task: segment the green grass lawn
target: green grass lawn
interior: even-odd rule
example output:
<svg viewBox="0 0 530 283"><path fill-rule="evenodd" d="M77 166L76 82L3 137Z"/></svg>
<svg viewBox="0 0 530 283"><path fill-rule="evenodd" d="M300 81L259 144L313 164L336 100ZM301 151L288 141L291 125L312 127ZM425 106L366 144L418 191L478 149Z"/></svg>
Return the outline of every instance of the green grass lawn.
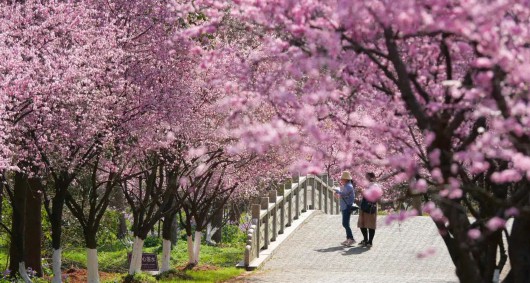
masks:
<svg viewBox="0 0 530 283"><path fill-rule="evenodd" d="M158 279L154 276L144 273L135 275L133 280L129 279L131 283L141 283L162 282L166 283L179 282L221 282L238 276L244 272L244 269L241 269L233 267L226 267L224 268L220 268L213 270L190 270L186 271L176 270L172 270L162 276ZM117 273L115 277L102 280L103 283L119 283L124 282L125 275Z"/></svg>
<svg viewBox="0 0 530 283"><path fill-rule="evenodd" d="M201 245L200 256L200 264L207 265L211 265L219 267L232 267L242 260L244 251L244 246L223 246L217 247L215 246ZM118 249L113 249L112 251L98 250L98 257L99 267L101 271L110 272L127 272L127 253L131 251L125 247ZM63 252L63 266L73 266L82 268L86 268L86 249L82 248L66 249ZM186 265L188 259L187 244L185 241L179 241L172 251L171 256L172 265L177 266L182 266ZM160 263L161 247L156 247L148 247L144 248L144 252L149 253L156 253Z"/></svg>
<svg viewBox="0 0 530 283"><path fill-rule="evenodd" d="M243 257L244 247L243 243L226 245L215 246L201 245L200 259L199 264L194 270L180 271L188 262L187 242L183 240L179 240L177 244L173 249L171 255L171 265L175 269L173 277L156 279L153 275L143 274L137 276L139 281L130 281L135 283L162 282L220 282L237 276L244 272L244 269L235 268L235 266ZM123 277L126 275L128 268L127 254L131 249L120 243L111 246L103 247L98 251L98 263L100 272L111 273L106 275L102 282L123 282ZM86 268L86 248L64 248L62 255L63 271L73 268L76 269L82 269ZM144 247L143 251L147 253L156 253L160 268L162 247L157 245L152 247ZM6 266L8 254L6 249L0 252L0 266ZM47 264L46 260L43 264ZM45 268L49 272L49 268Z"/></svg>
<svg viewBox="0 0 530 283"><path fill-rule="evenodd" d="M237 276L244 272L244 270L233 267L226 267L228 268L223 268L216 270L189 271L186 272L186 274L192 277L190 280L178 279L172 278L174 279L162 279L158 282L191 282L189 281L196 282L221 282L226 280Z"/></svg>

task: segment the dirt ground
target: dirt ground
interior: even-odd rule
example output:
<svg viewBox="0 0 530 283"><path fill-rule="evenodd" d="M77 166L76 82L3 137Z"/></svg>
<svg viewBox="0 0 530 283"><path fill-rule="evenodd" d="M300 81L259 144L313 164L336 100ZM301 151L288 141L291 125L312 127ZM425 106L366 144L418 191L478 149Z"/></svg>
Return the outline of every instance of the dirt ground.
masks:
<svg viewBox="0 0 530 283"><path fill-rule="evenodd" d="M87 270L78 268L70 268L63 273L63 276L67 276L69 283L87 283ZM102 281L119 277L122 274L116 273L108 273L99 271L100 280ZM215 270L220 268L210 265L200 265L192 268L192 270L196 271ZM176 266L176 270L184 270L187 266Z"/></svg>
<svg viewBox="0 0 530 283"><path fill-rule="evenodd" d="M86 269L82 269L70 268L63 273L63 276L67 276L68 278L68 282L71 283L86 283L87 281L87 271ZM119 274L102 272L100 270L99 274L100 278L101 281L114 278L118 276L119 276Z"/></svg>

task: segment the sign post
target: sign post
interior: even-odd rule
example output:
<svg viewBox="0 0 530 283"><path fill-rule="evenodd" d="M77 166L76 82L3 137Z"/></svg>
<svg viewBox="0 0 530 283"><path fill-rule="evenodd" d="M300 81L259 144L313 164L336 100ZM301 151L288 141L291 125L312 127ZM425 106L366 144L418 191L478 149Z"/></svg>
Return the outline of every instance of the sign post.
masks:
<svg viewBox="0 0 530 283"><path fill-rule="evenodd" d="M142 257L141 270L144 271L157 271L159 270L158 265L157 255L153 253L142 253ZM130 265L131 257L131 253L128 253L128 262Z"/></svg>

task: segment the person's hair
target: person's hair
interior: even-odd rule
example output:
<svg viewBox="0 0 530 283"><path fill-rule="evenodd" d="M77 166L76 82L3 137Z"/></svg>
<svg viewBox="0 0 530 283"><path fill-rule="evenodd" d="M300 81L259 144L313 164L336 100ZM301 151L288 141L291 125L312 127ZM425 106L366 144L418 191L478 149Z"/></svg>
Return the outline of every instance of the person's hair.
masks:
<svg viewBox="0 0 530 283"><path fill-rule="evenodd" d="M366 176L371 179L374 179L375 178L375 174L373 172L370 172L366 173Z"/></svg>

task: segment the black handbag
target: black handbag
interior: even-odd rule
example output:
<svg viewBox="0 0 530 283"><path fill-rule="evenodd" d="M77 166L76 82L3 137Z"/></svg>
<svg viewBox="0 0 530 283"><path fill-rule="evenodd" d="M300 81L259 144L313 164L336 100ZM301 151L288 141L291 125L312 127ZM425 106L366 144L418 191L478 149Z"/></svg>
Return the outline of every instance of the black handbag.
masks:
<svg viewBox="0 0 530 283"><path fill-rule="evenodd" d="M354 214L354 212L358 211L359 208L355 203L354 201L352 204L348 205L348 207L350 214ZM343 201L347 204L346 200L342 197L341 197Z"/></svg>
<svg viewBox="0 0 530 283"><path fill-rule="evenodd" d="M359 210L359 208L355 203L355 202L351 204L349 208L350 208L350 213L353 214L357 211Z"/></svg>
<svg viewBox="0 0 530 283"><path fill-rule="evenodd" d="M377 205L376 203L367 201L364 197L361 202L361 207L360 205L361 211L363 211L365 213L372 214L376 213L377 209Z"/></svg>

